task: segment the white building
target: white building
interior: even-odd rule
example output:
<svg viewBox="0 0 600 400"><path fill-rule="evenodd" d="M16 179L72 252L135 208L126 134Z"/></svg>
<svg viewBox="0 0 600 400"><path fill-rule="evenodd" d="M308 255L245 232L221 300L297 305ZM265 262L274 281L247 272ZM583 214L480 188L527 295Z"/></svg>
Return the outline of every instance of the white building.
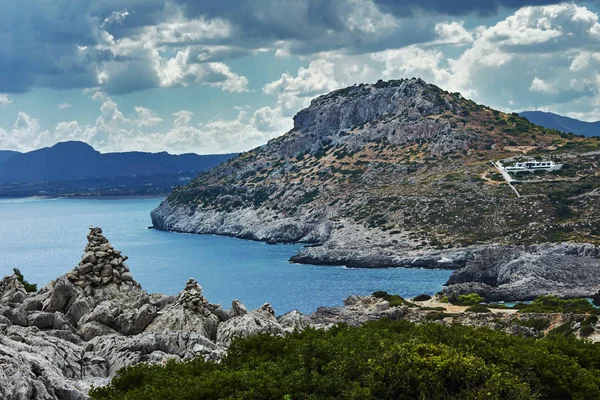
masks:
<svg viewBox="0 0 600 400"><path fill-rule="evenodd" d="M553 171L560 170L564 164L557 164L552 161L541 161L529 160L522 162L518 162L513 166L508 166L504 167L507 172L512 172L516 173L521 172L533 172L537 170L548 171L548 172Z"/></svg>

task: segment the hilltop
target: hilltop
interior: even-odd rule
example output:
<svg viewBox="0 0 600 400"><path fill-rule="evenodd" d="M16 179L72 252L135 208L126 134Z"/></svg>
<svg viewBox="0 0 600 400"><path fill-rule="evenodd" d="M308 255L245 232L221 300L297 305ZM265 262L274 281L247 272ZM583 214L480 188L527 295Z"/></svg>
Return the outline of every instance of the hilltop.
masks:
<svg viewBox="0 0 600 400"><path fill-rule="evenodd" d="M166 230L227 235L271 242L300 242L318 244L302 251L294 260L298 262L369 267L408 266L458 268L465 266L478 246L521 245L564 242L598 243L600 239L599 207L595 189L600 186L599 168L600 140L575 136L537 126L516 114L506 114L478 104L418 79L410 79L352 86L317 98L295 116L293 130L261 147L242 154L197 177L186 186L177 189L151 214L155 227ZM524 155L551 159L565 163L565 168L550 179L519 185L524 197L518 198L489 161Z"/></svg>
<svg viewBox="0 0 600 400"><path fill-rule="evenodd" d="M93 193L107 194L115 191L119 194L126 194L131 191L135 192L144 191L163 193L182 183L186 182L198 173L205 171L234 156L234 154L212 155L201 155L193 154L171 155L166 152L158 153L133 152L113 153L100 153L86 143L73 141L59 143L51 147L25 153L9 152L0 152L0 196L21 196L43 194L65 195L76 193Z"/></svg>

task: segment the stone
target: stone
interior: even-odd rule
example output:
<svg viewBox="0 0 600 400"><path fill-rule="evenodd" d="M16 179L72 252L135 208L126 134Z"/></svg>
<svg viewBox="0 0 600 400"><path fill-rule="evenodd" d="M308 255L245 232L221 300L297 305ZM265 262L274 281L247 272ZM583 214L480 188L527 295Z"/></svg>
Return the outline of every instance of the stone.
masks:
<svg viewBox="0 0 600 400"><path fill-rule="evenodd" d="M55 281L49 298L44 310L49 312L60 311L64 313L71 306L75 300L77 295L77 290L74 284L64 277L61 277Z"/></svg>
<svg viewBox="0 0 600 400"><path fill-rule="evenodd" d="M94 266L97 262L96 258L94 257L92 262L91 260L83 265L79 268L79 271L84 274L88 274L92 272Z"/></svg>
<svg viewBox="0 0 600 400"><path fill-rule="evenodd" d="M34 326L40 329L50 329L53 327L55 318L53 313L47 312L34 312L28 315L28 326Z"/></svg>
<svg viewBox="0 0 600 400"><path fill-rule="evenodd" d="M38 299L34 298L28 298L23 301L23 309L26 311L41 311L43 307L43 303Z"/></svg>

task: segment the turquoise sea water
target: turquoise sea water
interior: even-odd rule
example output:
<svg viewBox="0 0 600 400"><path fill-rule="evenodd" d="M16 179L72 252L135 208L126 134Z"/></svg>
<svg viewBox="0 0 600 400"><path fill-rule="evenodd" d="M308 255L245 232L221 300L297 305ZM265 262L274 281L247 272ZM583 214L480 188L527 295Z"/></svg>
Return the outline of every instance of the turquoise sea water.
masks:
<svg viewBox="0 0 600 400"><path fill-rule="evenodd" d="M269 301L279 315L296 308L303 312L314 312L318 306L340 306L344 298L352 294L368 294L379 289L409 297L424 293L432 294L440 290L450 275L451 271L412 269L350 269L339 267L291 264L287 260L300 249L301 245L274 245L210 235L193 235L164 232L146 229L151 224L150 211L160 203L160 199L93 200L81 199L18 199L14 200L0 200L0 275L7 275L16 267L22 271L27 279L40 287L76 266L80 259L86 243L86 236L90 225L100 226L113 246L129 256L128 264L135 279L149 292L176 294L183 288L187 279L192 276L201 284L209 301L229 307L232 299L239 299L250 308L255 308Z"/></svg>

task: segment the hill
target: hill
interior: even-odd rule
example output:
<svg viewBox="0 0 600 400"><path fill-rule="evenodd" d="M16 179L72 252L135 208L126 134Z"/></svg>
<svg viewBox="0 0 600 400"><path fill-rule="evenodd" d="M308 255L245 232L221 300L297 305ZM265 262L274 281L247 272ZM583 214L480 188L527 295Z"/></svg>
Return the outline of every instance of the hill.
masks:
<svg viewBox="0 0 600 400"><path fill-rule="evenodd" d="M600 121L596 122L586 122L548 112L534 111L530 111L526 112L521 112L519 115L526 118L531 122L537 125L552 129L555 129L567 133L571 133L590 137L593 136L600 136Z"/></svg>
<svg viewBox="0 0 600 400"><path fill-rule="evenodd" d="M180 178L190 177L207 170L232 157L234 154L216 155L198 155L194 154L172 155L165 152L158 153L131 152L102 154L85 143L72 141L59 143L52 147L41 149L26 153L12 153L0 167L0 195L14 194L24 191L33 194L54 192L62 188L66 193L86 191L92 186L95 191L98 187L103 192L115 189L119 192L127 191L135 187L159 185L164 190L169 190L181 182Z"/></svg>
<svg viewBox="0 0 600 400"><path fill-rule="evenodd" d="M198 233L211 233L272 242L300 242L317 244L301 251L293 260L306 263L344 265L354 267L399 267L460 268L473 258L476 247L570 241L598 243L600 239L600 205L595 188L600 186L598 159L600 140L573 136L538 126L515 114L505 114L473 102L418 79L411 79L348 87L317 98L295 116L293 130L261 147L242 154L197 177L187 186L176 189L152 214L153 224L160 229ZM525 155L565 162L564 170L526 183L514 183L523 196L519 198L489 161Z"/></svg>
<svg viewBox="0 0 600 400"><path fill-rule="evenodd" d="M0 150L0 165L7 161L12 157L17 154L21 154L19 152L13 151L4 150Z"/></svg>

